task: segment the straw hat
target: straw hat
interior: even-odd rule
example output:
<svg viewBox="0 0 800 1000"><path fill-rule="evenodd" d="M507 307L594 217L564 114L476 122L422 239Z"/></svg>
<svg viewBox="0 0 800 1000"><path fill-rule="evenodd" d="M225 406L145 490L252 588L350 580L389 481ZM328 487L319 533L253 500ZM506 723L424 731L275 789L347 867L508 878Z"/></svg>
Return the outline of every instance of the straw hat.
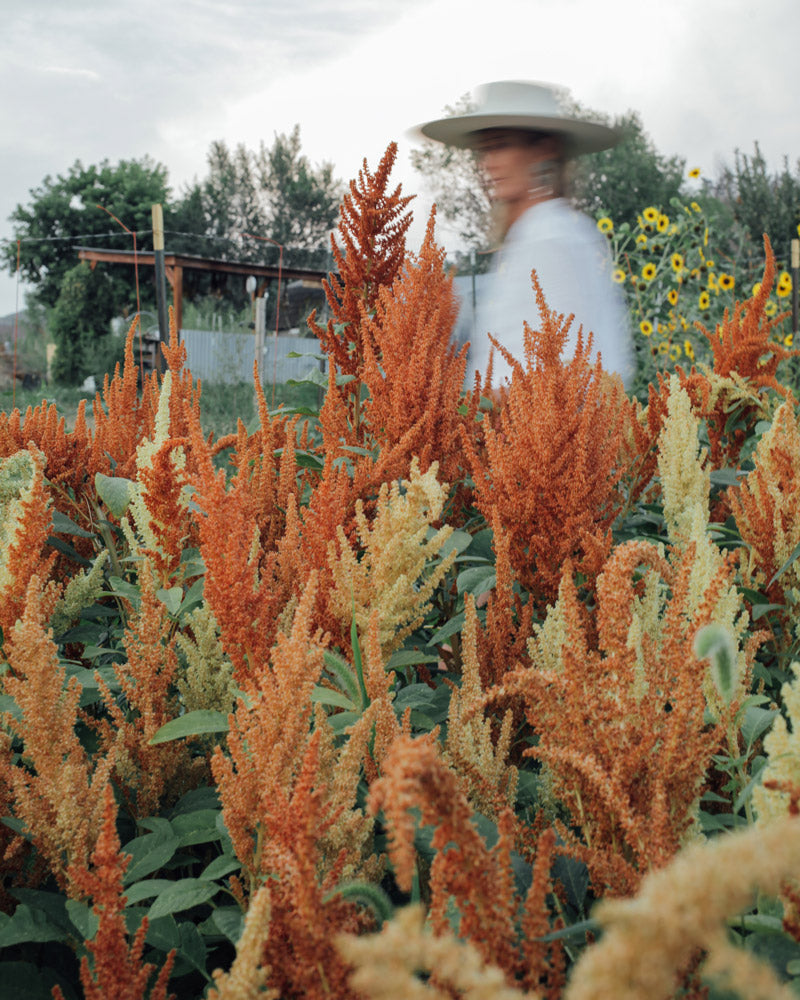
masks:
<svg viewBox="0 0 800 1000"><path fill-rule="evenodd" d="M570 156L599 151L616 145L621 139L618 131L607 126L566 116L559 105L556 89L544 84L515 81L500 81L486 84L476 91L477 107L468 113L435 120L419 126L413 133L447 144L463 148L472 147L478 132L489 129L513 128L558 135L564 139L566 155Z"/></svg>

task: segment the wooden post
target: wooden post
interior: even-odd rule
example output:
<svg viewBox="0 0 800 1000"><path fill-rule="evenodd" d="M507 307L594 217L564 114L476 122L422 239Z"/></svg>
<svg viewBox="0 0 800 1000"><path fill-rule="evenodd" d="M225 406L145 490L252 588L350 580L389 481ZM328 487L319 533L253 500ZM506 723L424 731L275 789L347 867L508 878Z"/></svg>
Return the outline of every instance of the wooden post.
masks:
<svg viewBox="0 0 800 1000"><path fill-rule="evenodd" d="M160 341L165 344L169 341L169 330L167 314L165 265L164 254L164 237L163 212L161 204L153 204L151 208L153 227L154 263L155 273L156 299Z"/></svg>
<svg viewBox="0 0 800 1000"><path fill-rule="evenodd" d="M791 244L791 266L792 288L792 322L793 346L798 347L799 345L795 343L798 333L798 284L800 284L800 239L792 239Z"/></svg>

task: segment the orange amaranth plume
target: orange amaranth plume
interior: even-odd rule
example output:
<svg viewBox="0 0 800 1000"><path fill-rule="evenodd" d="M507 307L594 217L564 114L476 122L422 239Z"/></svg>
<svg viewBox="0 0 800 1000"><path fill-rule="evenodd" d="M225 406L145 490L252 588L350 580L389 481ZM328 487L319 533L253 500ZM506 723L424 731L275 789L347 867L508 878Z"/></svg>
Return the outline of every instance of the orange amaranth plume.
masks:
<svg viewBox="0 0 800 1000"><path fill-rule="evenodd" d="M120 853L120 843L116 830L117 810L111 785L106 785L102 826L92 858L91 868L75 866L70 874L84 894L92 898L94 911L99 919L98 930L93 940L86 942L92 958L91 966L87 955L81 961L80 976L86 1000L159 1000L168 1000L167 987L175 956L175 950L170 952L149 993L146 987L156 966L142 961L149 919L144 918L130 944L124 914L126 898L123 893L123 878L130 858ZM54 996L59 1000L65 1000L59 988L54 987Z"/></svg>

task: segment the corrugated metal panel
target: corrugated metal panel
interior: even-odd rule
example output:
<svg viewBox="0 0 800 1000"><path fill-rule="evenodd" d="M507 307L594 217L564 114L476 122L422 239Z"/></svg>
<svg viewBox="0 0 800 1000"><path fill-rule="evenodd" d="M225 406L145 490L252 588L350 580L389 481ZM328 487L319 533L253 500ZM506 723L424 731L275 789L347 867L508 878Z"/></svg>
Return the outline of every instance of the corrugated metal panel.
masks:
<svg viewBox="0 0 800 1000"><path fill-rule="evenodd" d="M187 348L187 365L194 376L210 383L234 384L241 382L252 383L254 358L254 334L183 329L180 336ZM325 370L317 357L322 353L318 341L314 338L281 335L277 337L267 336L260 368L262 382L271 384L274 378L276 383L284 383L291 379L307 378L312 369ZM292 353L314 355L295 358L287 357Z"/></svg>

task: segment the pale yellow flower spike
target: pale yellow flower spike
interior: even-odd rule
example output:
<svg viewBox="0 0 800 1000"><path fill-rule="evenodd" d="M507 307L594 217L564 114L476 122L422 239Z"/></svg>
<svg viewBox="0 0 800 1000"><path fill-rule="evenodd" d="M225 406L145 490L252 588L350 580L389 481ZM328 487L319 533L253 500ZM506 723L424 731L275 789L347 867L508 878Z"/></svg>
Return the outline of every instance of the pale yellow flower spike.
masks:
<svg viewBox="0 0 800 1000"><path fill-rule="evenodd" d="M250 904L245 921L243 931L238 943L236 957L228 973L218 969L214 973L215 986L208 991L208 1000L253 1000L256 996L262 1000L279 1000L279 992L265 987L270 968L262 966L261 960L270 922L270 898L268 886L264 885L257 891Z"/></svg>
<svg viewBox="0 0 800 1000"><path fill-rule="evenodd" d="M480 679L477 649L477 618L473 599L467 594L465 624L462 633L463 648L462 683L451 694L444 758L465 779L469 797L479 812L496 820L502 808L515 805L518 774L517 768L507 762L511 735L512 713L507 711L502 721L500 734L496 746L492 736L492 720L483 718L482 705L484 694Z"/></svg>
<svg viewBox="0 0 800 1000"><path fill-rule="evenodd" d="M756 826L685 847L667 867L652 872L645 879L636 897L624 900L604 900L592 912L605 929L601 940L586 950L574 969L563 1000L654 1000L673 996L678 979L699 949L708 953L700 974L720 978L726 986L735 975L735 988L741 1000L787 1000L797 995L778 980L770 968L742 949L737 949L726 941L726 920L750 909L758 892L775 897L785 881L800 869L800 820L792 816L765 826Z"/></svg>
<svg viewBox="0 0 800 1000"><path fill-rule="evenodd" d="M699 446L699 420L693 415L688 394L681 386L676 375L670 377L670 392L667 417L659 441L658 463L662 489L664 515L670 540L683 550L692 542L696 547L691 571L686 617L692 617L703 601L708 588L723 568L724 556L708 534L709 519L710 473L704 469L705 453ZM735 697L745 697L748 674L745 651L741 647L750 620L743 608L734 582L722 589L713 611L712 621L730 630L738 644ZM718 715L723 707L708 671L704 678L704 692L712 712Z"/></svg>
<svg viewBox="0 0 800 1000"><path fill-rule="evenodd" d="M764 739L764 749L768 759L762 774L762 780L753 792L753 802L759 821L770 822L787 815L789 806L789 796L786 791L763 788L763 782L767 781L800 788L800 664L792 663L794 679L784 684L781 690L782 702L791 724L791 729L782 714L776 716L771 728Z"/></svg>
<svg viewBox="0 0 800 1000"><path fill-rule="evenodd" d="M176 643L185 660L185 668L176 679L176 684L186 711L201 710L215 710L228 713L234 709L235 689L232 664L225 654L219 636L219 629L211 609L206 603L192 612L186 620L187 629L176 632Z"/></svg>
<svg viewBox="0 0 800 1000"><path fill-rule="evenodd" d="M23 503L27 501L31 494L35 473L35 461L32 453L27 450L21 450L0 461L0 596L13 582L7 564L11 547L16 540L22 526L23 514Z"/></svg>
<svg viewBox="0 0 800 1000"><path fill-rule="evenodd" d="M367 520L361 502L357 504L356 516L359 538L364 551L360 558L351 548L341 528L338 533L338 548L332 544L329 551L329 561L335 585L331 595L331 605L336 615L344 622L351 622L355 603L355 616L360 635L365 635L371 614L376 611L380 625L380 644L385 656L398 647L402 641L422 620L429 607L430 598L455 558L455 550L434 569L426 574L429 563L436 557L453 530L448 525L431 534L433 524L440 517L446 498L446 486L437 481L438 464L434 463L424 475L420 474L418 462L414 459L411 466L410 480L404 483L405 493L401 494L399 484L382 485L372 523Z"/></svg>
<svg viewBox="0 0 800 1000"><path fill-rule="evenodd" d="M697 505L704 513L707 524L710 483L709 472L703 470L704 452L700 451L698 443L699 420L692 414L691 402L685 390L681 387L677 376L670 377L670 390L666 420L659 439L658 463L663 499L664 514L670 539L678 543L688 540L694 533Z"/></svg>
<svg viewBox="0 0 800 1000"><path fill-rule="evenodd" d="M335 941L343 957L355 968L349 980L355 992L369 1000L448 1000L455 994L467 1000L540 1000L539 994L525 992L507 985L502 970L495 966L486 965L473 945L460 941L451 934L434 936L424 930L424 912L421 906L409 906L395 914L393 919L385 923L379 934L358 936L342 935ZM435 973L435 979L442 989L418 978L417 973Z"/></svg>

